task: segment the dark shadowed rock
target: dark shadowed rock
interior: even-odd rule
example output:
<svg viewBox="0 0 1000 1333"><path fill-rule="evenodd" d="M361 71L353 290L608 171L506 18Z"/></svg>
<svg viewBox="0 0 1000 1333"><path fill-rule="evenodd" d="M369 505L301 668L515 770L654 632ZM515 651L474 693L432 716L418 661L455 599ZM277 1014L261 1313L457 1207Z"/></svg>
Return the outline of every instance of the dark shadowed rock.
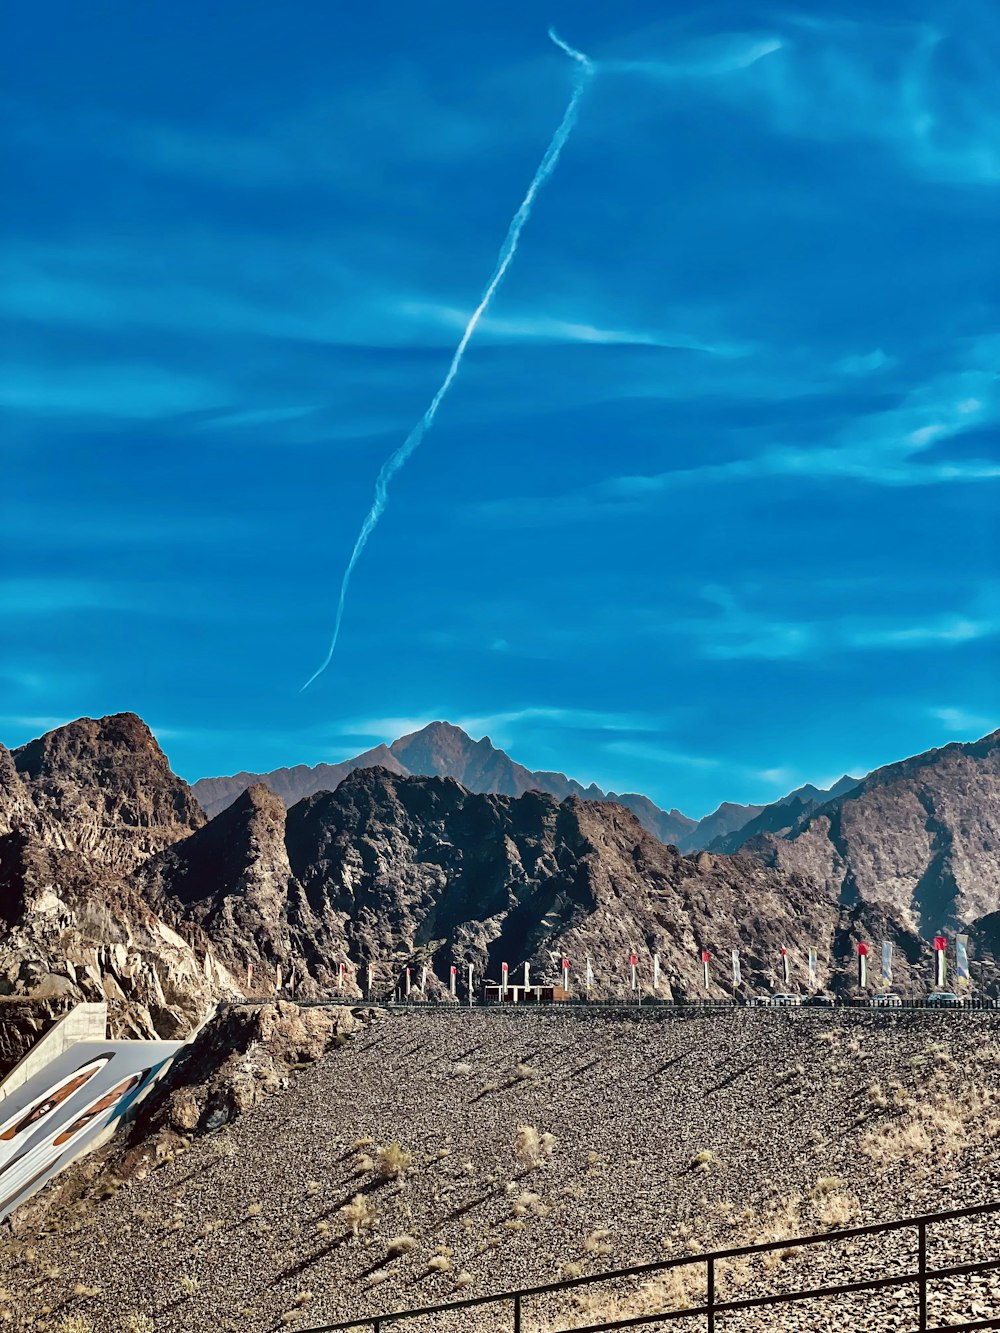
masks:
<svg viewBox="0 0 1000 1333"><path fill-rule="evenodd" d="M29 821L44 841L89 855L115 869L126 873L142 860L195 830L206 820L188 785L170 771L169 763L146 724L134 714L124 713L100 719L84 718L48 733L11 753L33 808ZM0 771L0 788L5 781Z"/></svg>

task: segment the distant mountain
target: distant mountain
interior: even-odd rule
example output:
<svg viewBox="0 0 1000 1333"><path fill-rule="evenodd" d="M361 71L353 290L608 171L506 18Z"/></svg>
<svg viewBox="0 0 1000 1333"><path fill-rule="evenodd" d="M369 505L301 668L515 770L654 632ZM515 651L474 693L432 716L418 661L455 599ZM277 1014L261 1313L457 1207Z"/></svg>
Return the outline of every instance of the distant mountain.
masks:
<svg viewBox="0 0 1000 1333"><path fill-rule="evenodd" d="M785 836L765 830L745 843L742 850L765 864L789 873L806 874L848 905L859 901L887 907L924 936L965 924L999 910L1000 897L1000 737L1000 730L975 742L945 746L875 770L853 788L798 820Z"/></svg>
<svg viewBox="0 0 1000 1333"><path fill-rule="evenodd" d="M676 810L664 811L643 795L606 793L592 783L588 788L559 772L530 771L493 745L487 736L476 742L463 729L438 720L413 733L335 765L298 766L267 773L240 773L231 777L202 778L191 787L209 818L228 807L244 790L261 783L277 794L288 808L305 797L335 789L352 771L380 766L401 776L436 776L453 778L472 792L517 796L536 789L562 800L570 796L599 801L611 800L631 808L645 828L663 841L675 843L696 827L696 823Z"/></svg>
<svg viewBox="0 0 1000 1333"><path fill-rule="evenodd" d="M715 840L723 837L742 827L762 811L764 807L756 805L743 805L724 801L716 810L704 817L682 836L678 844L681 851L691 851L706 848Z"/></svg>
<svg viewBox="0 0 1000 1333"><path fill-rule="evenodd" d="M789 795L774 818L796 820L787 837L760 831L733 857L702 851L686 856L648 832L618 803L538 791L537 777L492 747L442 723L386 748L394 763L458 769L479 784L515 786L520 792L473 792L449 775L406 776L382 766L356 768L331 791L314 793L293 805L258 783L209 822L141 719L126 714L73 723L11 752L0 747L0 994L109 1001L115 1032L167 1036L190 1030L213 1002L248 990L267 995L292 981L302 996L330 994L345 963L352 995L371 963L377 991L389 990L407 965L428 973L428 990L445 999L450 961L472 961L480 978L528 963L537 979L554 976L562 957L593 959L597 994L622 994L633 949L645 960L644 984L649 985L650 954L660 954L662 994L697 995L702 989L701 949L710 950L717 993L727 991L729 950L740 949L745 987L775 985L781 946L793 952L799 984L808 947L820 950L820 983L848 989L859 940L892 940L900 985L929 973L929 933L967 923L974 945L995 948L1000 912L1000 732L973 744L951 746L882 769L800 819L797 811L827 795L811 787ZM738 821L741 807L716 811L719 823ZM579 786L557 774L544 776L554 785Z"/></svg>
<svg viewBox="0 0 1000 1333"><path fill-rule="evenodd" d="M806 784L766 807L740 807L749 810L756 809L757 813L727 833L713 837L706 845L709 850L732 855L753 838L762 833L773 833L786 836L799 826L803 820L828 801L855 789L862 780L845 775L830 788L825 790ZM702 821L699 832L706 822Z"/></svg>

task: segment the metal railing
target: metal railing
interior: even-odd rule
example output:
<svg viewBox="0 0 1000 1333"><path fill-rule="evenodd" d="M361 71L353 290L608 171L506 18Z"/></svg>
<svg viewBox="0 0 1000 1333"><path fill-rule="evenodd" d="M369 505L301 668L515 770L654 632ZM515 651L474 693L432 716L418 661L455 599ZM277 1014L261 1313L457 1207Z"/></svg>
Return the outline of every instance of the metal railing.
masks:
<svg viewBox="0 0 1000 1333"><path fill-rule="evenodd" d="M752 1003L729 999L695 999L671 1002L646 995L641 1000L573 999L562 1001L533 1001L516 1004L467 998L454 1002L437 1000L395 999L390 996L306 998L259 995L223 1001L221 1007L254 1006L288 998L301 1007L376 1007L398 1012L416 1011L449 1014L472 1011L513 1013L567 1011L620 1011L669 1014L724 1013L741 1012L748 1009L821 1015L852 1009L888 1015L917 1011L940 1014L972 1013L995 1014L1000 1020L1000 1001L984 1003L976 1001L951 1005L929 1002L928 997L902 998L899 1004L875 1004L868 998L852 997L837 1000L834 1005L792 1004L774 1004L765 996Z"/></svg>
<svg viewBox="0 0 1000 1333"><path fill-rule="evenodd" d="M608 1319L584 1326L567 1324L562 1333L607 1333L612 1330L650 1326L682 1319L704 1319L707 1333L715 1333L719 1317L739 1312L845 1295L855 1295L896 1288L916 1288L917 1322L909 1333L961 1333L976 1329L1000 1329L1000 1311L986 1319L932 1326L928 1322L928 1285L934 1281L1000 1270L1000 1252L993 1259L929 1269L927 1259L927 1231L932 1225L1000 1212L1000 1202L983 1205L872 1225L669 1259L542 1285L318 1326L302 1333L341 1333L350 1329L382 1333L391 1326L447 1312L451 1318L450 1333L461 1333L462 1325L455 1317L460 1311L493 1307L496 1317L492 1327L499 1331L509 1327L512 1333L528 1333L524 1321L524 1304L532 1298L556 1295L586 1286L660 1274L675 1268L703 1267L706 1295L703 1305ZM731 1300L718 1299L716 1266L730 1260L745 1260L769 1253L817 1245L830 1246L869 1236L905 1231L916 1231L917 1261L914 1271L855 1281ZM547 1314L548 1326L553 1327L553 1315Z"/></svg>

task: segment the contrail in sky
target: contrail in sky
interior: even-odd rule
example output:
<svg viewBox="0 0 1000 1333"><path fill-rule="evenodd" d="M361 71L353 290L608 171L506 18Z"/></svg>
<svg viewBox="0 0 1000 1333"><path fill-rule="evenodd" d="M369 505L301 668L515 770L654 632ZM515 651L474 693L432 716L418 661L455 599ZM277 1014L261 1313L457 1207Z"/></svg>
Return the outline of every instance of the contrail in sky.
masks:
<svg viewBox="0 0 1000 1333"><path fill-rule="evenodd" d="M456 377L467 347L478 324L486 312L516 253L521 234L530 214L539 190L555 169L562 151L576 122L580 100L594 65L587 56L571 48L551 28L548 35L555 44L579 65L573 92L561 121L550 142L523 199L509 226L493 274L468 322L454 353L446 375L423 416L403 442L384 463L377 477L373 502L363 523L342 579L332 638L325 658L299 692L306 690L325 670L331 661L338 641L350 581L357 563L386 506L390 482L418 447L435 419L438 409Z"/></svg>

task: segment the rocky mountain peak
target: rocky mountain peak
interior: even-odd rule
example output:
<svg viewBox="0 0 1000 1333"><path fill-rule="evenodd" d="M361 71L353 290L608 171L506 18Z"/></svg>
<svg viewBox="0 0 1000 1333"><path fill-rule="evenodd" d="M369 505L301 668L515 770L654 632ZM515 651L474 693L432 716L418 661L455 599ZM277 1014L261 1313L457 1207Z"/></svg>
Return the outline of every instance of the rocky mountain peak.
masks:
<svg viewBox="0 0 1000 1333"><path fill-rule="evenodd" d="M123 713L98 719L82 718L10 752L16 769L22 778L30 810L22 806L22 816L43 842L84 852L125 874L146 857L191 833L206 820L188 785L171 771L168 761L147 725L133 713ZM0 793L5 780L0 773Z"/></svg>

